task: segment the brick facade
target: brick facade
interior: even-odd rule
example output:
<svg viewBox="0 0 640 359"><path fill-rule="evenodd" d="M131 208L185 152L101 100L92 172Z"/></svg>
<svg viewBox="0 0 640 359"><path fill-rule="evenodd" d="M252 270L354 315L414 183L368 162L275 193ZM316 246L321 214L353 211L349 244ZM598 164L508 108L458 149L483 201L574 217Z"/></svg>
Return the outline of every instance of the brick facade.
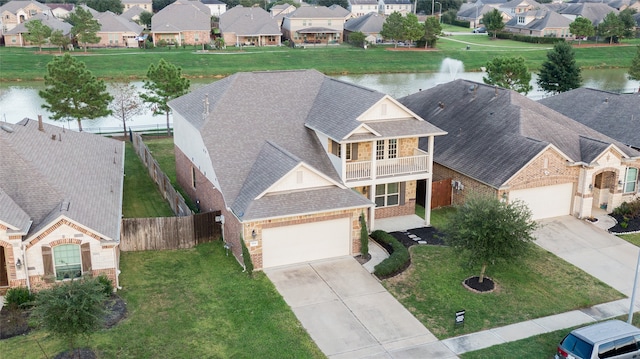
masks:
<svg viewBox="0 0 640 359"><path fill-rule="evenodd" d="M453 170L447 167L441 165L434 162L433 171L433 180L436 181L444 180L450 178L454 181L460 182L464 187L464 189L452 189L452 205L460 205L464 204L468 196L479 194L489 196L497 196L499 192L495 188Z"/></svg>

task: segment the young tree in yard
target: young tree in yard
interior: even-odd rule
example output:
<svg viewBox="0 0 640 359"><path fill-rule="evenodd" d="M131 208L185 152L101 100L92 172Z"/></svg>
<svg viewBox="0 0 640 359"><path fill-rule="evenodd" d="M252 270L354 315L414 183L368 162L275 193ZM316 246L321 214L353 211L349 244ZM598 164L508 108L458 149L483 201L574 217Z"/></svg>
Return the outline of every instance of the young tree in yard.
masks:
<svg viewBox="0 0 640 359"><path fill-rule="evenodd" d="M359 31L355 32L353 32L349 34L348 41L352 46L359 47L364 47L366 40L366 35L363 33Z"/></svg>
<svg viewBox="0 0 640 359"><path fill-rule="evenodd" d="M425 48L429 47L431 48L435 48L438 37L442 32L442 28L440 23L436 17L430 17L425 20L424 30L425 29L424 37L425 39Z"/></svg>
<svg viewBox="0 0 640 359"><path fill-rule="evenodd" d="M167 134L170 135L170 124L169 119L170 109L167 103L171 100L187 93L190 86L190 81L181 75L181 68L167 62L161 58L157 66L152 63L147 72L147 80L144 81L144 88L150 92L139 95L143 100L151 105L154 114L166 114L167 128Z"/></svg>
<svg viewBox="0 0 640 359"><path fill-rule="evenodd" d="M530 84L531 78L531 74L525 64L524 58L520 57L512 57L506 56L504 57L496 57L487 64L487 76L482 78L484 82L491 85L495 85L514 90L520 93L526 94L534 88Z"/></svg>
<svg viewBox="0 0 640 359"><path fill-rule="evenodd" d="M130 120L133 116L141 114L143 110L143 104L138 94L136 87L129 83L112 83L113 95L113 99L108 108L112 111L113 116L122 121L123 127L123 133L126 138L127 132L126 121Z"/></svg>
<svg viewBox="0 0 640 359"><path fill-rule="evenodd" d="M598 26L598 35L602 36L609 39L609 44L612 44L616 38L622 37L624 33L624 24L614 12L609 12L603 20Z"/></svg>
<svg viewBox="0 0 640 359"><path fill-rule="evenodd" d="M340 6L346 9L350 6L347 0L318 0L317 3L320 6L324 6L329 7L335 4Z"/></svg>
<svg viewBox="0 0 640 359"><path fill-rule="evenodd" d="M482 18L482 21L487 31L492 33L495 40L498 31L504 30L505 25L503 21L502 14L499 10L495 9L493 11L485 13Z"/></svg>
<svg viewBox="0 0 640 359"><path fill-rule="evenodd" d="M640 80L640 45L638 46L637 47L637 51L636 55L632 61L628 74L629 75L629 79L634 80Z"/></svg>
<svg viewBox="0 0 640 359"><path fill-rule="evenodd" d="M576 64L573 48L567 42L559 42L555 44L553 49L547 52L547 57L540 70L537 82L540 87L545 91L555 94L571 90L580 87L582 81L580 68Z"/></svg>
<svg viewBox="0 0 640 359"><path fill-rule="evenodd" d="M58 47L60 52L61 53L62 53L62 49L67 47L71 42L71 41L68 36L65 36L62 31L63 30L53 30L49 39L50 43Z"/></svg>
<svg viewBox="0 0 640 359"><path fill-rule="evenodd" d="M388 16L384 23L380 34L383 38L388 39L393 39L396 48L398 41L403 40L404 32L404 23L403 16L398 12L394 12Z"/></svg>
<svg viewBox="0 0 640 359"><path fill-rule="evenodd" d="M578 17L571 23L570 23L569 27L571 34L577 37L580 45L583 38L595 35L595 29L590 20L586 18L582 17Z"/></svg>
<svg viewBox="0 0 640 359"><path fill-rule="evenodd" d="M25 35L25 39L32 44L38 46L40 53L42 50L42 45L46 43L48 38L51 36L52 30L51 28L43 24L41 20L33 20L25 23L25 26L29 33Z"/></svg>
<svg viewBox="0 0 640 359"><path fill-rule="evenodd" d="M457 211L451 216L443 229L445 236L445 242L462 253L471 265L481 265L479 281L483 282L486 269L489 264L512 261L527 253L531 243L534 239L533 232L537 227L536 222L531 219L531 212L523 202L517 201L508 204L493 197L472 197L464 205L457 207Z"/></svg>
<svg viewBox="0 0 640 359"><path fill-rule="evenodd" d="M404 26L404 38L412 43L418 40L423 37L425 31L424 29L424 25L420 24L417 16L413 13L409 13L403 18Z"/></svg>
<svg viewBox="0 0 640 359"><path fill-rule="evenodd" d="M144 11L140 13L139 18L139 22L140 24L145 26L145 28L150 29L151 27L151 21L153 14L150 12Z"/></svg>
<svg viewBox="0 0 640 359"><path fill-rule="evenodd" d="M53 336L61 338L67 343L69 350L74 351L77 339L82 336L88 337L101 328L105 311L104 303L106 296L103 291L103 286L95 279L79 279L60 283L49 289L40 291L36 297L36 304L33 310L33 314L43 328Z"/></svg>
<svg viewBox="0 0 640 359"><path fill-rule="evenodd" d="M636 22L634 16L638 11L634 8L627 8L623 10L617 15L619 19L622 23L623 29L622 33L622 37L627 38L633 38L635 34Z"/></svg>
<svg viewBox="0 0 640 359"><path fill-rule="evenodd" d="M47 73L45 77L45 89L38 92L46 103L41 106L51 111L53 120L68 119L77 119L79 131L82 131L82 120L96 118L108 115L112 112L108 109L108 105L112 98L106 90L106 86L102 80L98 80L86 67L85 63L77 60L68 54L56 57L47 64Z"/></svg>
<svg viewBox="0 0 640 359"><path fill-rule="evenodd" d="M69 14L68 22L72 24L72 35L77 39L79 43L83 45L84 52L86 52L88 44L98 43L101 39L95 34L100 30L101 26L96 19L94 19L90 11L78 6L77 6L73 12Z"/></svg>

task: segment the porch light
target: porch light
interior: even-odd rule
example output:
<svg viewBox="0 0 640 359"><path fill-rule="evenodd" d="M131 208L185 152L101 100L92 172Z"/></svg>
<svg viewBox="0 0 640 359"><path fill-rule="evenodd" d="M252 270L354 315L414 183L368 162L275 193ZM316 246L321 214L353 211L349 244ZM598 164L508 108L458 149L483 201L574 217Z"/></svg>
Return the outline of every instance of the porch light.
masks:
<svg viewBox="0 0 640 359"><path fill-rule="evenodd" d="M21 259L18 258L15 265L16 265L16 268L19 269L23 266L22 265Z"/></svg>
<svg viewBox="0 0 640 359"><path fill-rule="evenodd" d="M251 234L252 238L253 238L255 239L257 235L255 229L253 229Z"/></svg>
<svg viewBox="0 0 640 359"><path fill-rule="evenodd" d="M589 184L589 190L593 190L593 184Z"/></svg>

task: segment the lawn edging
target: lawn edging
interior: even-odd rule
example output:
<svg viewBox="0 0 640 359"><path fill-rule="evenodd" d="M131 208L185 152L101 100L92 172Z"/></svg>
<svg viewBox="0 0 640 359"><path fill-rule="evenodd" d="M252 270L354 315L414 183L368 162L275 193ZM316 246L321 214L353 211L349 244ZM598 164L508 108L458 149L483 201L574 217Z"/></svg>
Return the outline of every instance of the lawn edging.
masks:
<svg viewBox="0 0 640 359"><path fill-rule="evenodd" d="M371 238L385 248L390 255L380 263L374 267L374 274L380 279L385 279L390 278L404 271L411 263L410 255L406 247L394 237L386 232L381 230L377 230L371 233Z"/></svg>

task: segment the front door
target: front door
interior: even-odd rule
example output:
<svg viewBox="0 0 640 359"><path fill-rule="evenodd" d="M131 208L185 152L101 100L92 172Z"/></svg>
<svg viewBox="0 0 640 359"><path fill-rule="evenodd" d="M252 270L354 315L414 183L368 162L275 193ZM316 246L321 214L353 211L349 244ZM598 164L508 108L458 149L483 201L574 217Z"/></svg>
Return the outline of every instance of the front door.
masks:
<svg viewBox="0 0 640 359"><path fill-rule="evenodd" d="M0 287L5 287L9 285L7 268L5 252L5 247L1 246L0 247Z"/></svg>

